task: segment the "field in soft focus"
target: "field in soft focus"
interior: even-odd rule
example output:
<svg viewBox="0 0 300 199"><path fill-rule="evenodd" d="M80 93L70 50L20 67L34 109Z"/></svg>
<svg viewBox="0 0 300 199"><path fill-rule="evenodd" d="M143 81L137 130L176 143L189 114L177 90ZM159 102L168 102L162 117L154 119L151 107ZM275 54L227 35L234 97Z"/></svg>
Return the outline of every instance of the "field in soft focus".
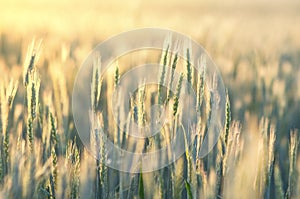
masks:
<svg viewBox="0 0 300 199"><path fill-rule="evenodd" d="M0 0L0 116L1 145L0 162L0 197L5 198L80 198L173 198L299 198L300 194L300 165L298 155L298 130L300 126L300 25L300 3L296 1L271 0L259 1L223 1L219 0L207 1L187 0L143 1L139 0L121 1L114 0L105 2L98 0L86 1L14 0L8 1ZM90 51L102 41L118 33L142 27L154 27L171 29L189 36L203 46L219 68L229 95L231 120L224 132L229 132L230 143L224 142L224 134L209 156L195 163L196 171L189 167L189 154L187 153L174 164L158 171L142 174L121 173L110 169L93 159L81 145L72 118L71 99L74 79L78 70ZM37 61L34 67L40 78L39 94L37 98L37 117L30 115L30 111L28 99L35 99L22 78L27 71L25 60L33 54L26 54L33 39L42 42ZM39 85L34 75L30 76L28 85Z"/></svg>

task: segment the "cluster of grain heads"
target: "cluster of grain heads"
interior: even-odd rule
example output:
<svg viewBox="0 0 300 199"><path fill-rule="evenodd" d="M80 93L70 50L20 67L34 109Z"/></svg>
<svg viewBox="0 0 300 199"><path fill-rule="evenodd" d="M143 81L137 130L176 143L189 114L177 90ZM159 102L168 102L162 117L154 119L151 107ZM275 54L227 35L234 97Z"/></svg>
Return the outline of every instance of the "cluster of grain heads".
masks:
<svg viewBox="0 0 300 199"><path fill-rule="evenodd" d="M1 81L0 86L0 152L0 198L164 198L241 198L298 198L300 189L298 150L298 130L291 130L288 148L278 124L271 122L275 118L262 119L258 126L258 118L242 131L241 124L233 119L237 114L231 115L231 108L235 107L236 100L226 92L225 125L216 147L204 159L199 156L203 141L209 130L209 122L211 122L211 111L218 101L216 74L212 77L207 75L205 54L199 59L197 72L193 70L192 51L190 47L183 49L185 58L179 56L179 44L171 49L171 39L167 38L161 58L161 72L159 78L160 84L151 94L151 100L148 100L148 92L151 88L142 83L131 101L131 113L127 114L127 124L120 124L120 117L124 115L121 102L122 90L118 90L115 107L117 122L112 125L111 115L105 113L106 109L101 100L107 101L110 93L119 88L120 78L120 69L117 64L113 75L106 77L111 84L102 84L100 55L95 57L93 65L90 92L91 145L96 159L86 150L78 145L79 141L74 140L75 131L69 109L70 100L67 76L63 75L60 62L47 60L51 74L50 83L41 84L36 65L39 55L41 45L34 42L29 47L24 67L23 81L24 87L18 87L18 81ZM154 143L156 150L167 145L168 154L159 160L174 158L170 146L171 141L176 139L176 131L182 127L185 84L185 79L196 91L196 98L197 124L182 131L184 136L179 136L184 153L178 160L164 168L154 172L137 174L124 173L109 169L106 165L109 155L106 146L106 139L112 139L114 143L124 149L129 149L133 152L151 152ZM167 120L171 122L164 126L158 134L137 145L129 134L133 123L137 123L140 127L144 127L148 120L153 119L152 114L148 117L147 108L157 103L168 106ZM170 88L177 84L174 94L162 86L167 84ZM264 99L269 83L265 82L262 89ZM19 103L22 92L26 96L23 106ZM287 151L279 147L282 143L286 145ZM182 72L178 78L175 77L178 71ZM103 128L109 132L106 138ZM45 68L39 67L41 74ZM142 165L134 165L138 170ZM207 83L212 83L210 90ZM123 129L118 125L125 125Z"/></svg>
<svg viewBox="0 0 300 199"><path fill-rule="evenodd" d="M54 95L54 104L52 104L52 92L44 92L44 98L40 100L39 96L40 90L40 80L37 69L36 64L38 60L40 44L36 47L34 41L29 48L25 63L23 79L25 90L25 100L23 108L26 112L23 125L21 120L15 121L13 116L9 114L13 109L13 101L16 94L18 84L12 80L8 85L5 82L1 83L1 134L1 166L1 186L4 186L3 195L7 198L79 198L80 153L75 140L66 147L62 146L58 126L63 123L67 123L64 118L69 117L67 88L63 84L55 85L55 83L60 81L53 81ZM9 124L18 124L19 128L14 128L19 131L18 139L10 143L9 134ZM26 126L26 131L22 133L22 125ZM64 132L68 134L67 128L63 127ZM56 111L62 107L62 113ZM67 154L65 158L60 156L65 153ZM66 166L61 166L64 161ZM57 119L57 116L64 119ZM40 134L37 133L40 129Z"/></svg>

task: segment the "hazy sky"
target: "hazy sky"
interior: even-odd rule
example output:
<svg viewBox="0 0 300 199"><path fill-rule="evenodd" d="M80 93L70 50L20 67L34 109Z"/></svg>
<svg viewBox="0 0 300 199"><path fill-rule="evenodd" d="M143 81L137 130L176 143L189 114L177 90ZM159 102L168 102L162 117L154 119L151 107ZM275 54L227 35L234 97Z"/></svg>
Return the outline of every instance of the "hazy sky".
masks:
<svg viewBox="0 0 300 199"><path fill-rule="evenodd" d="M179 30L187 30L187 24L191 24L188 28L199 28L199 25L203 25L211 23L221 23L225 21L230 24L233 21L244 21L258 23L267 19L273 23L278 23L285 24L287 21L296 24L299 18L300 2L295 0L222 0L205 1L197 0L154 0L150 1L142 0L128 0L124 1L116 0L107 1L93 0L84 1L80 0L41 0L37 1L33 0L0 0L0 32L8 30L11 32L33 32L37 30L41 30L45 32L58 32L68 34L77 32L92 31L100 30L103 35L135 28L148 26L163 27Z"/></svg>

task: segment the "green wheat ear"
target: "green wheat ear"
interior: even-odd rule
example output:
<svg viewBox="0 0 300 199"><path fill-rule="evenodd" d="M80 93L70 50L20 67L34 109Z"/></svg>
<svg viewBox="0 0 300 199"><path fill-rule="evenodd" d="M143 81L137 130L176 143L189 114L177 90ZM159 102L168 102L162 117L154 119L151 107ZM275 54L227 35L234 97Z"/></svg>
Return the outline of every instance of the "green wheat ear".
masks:
<svg viewBox="0 0 300 199"><path fill-rule="evenodd" d="M33 149L33 141L34 121L36 117L38 111L39 103L40 80L35 67L37 61L38 61L40 50L41 44L41 40L37 47L35 45L35 41L34 39L28 49L26 59L24 65L23 78L23 82L25 86L26 90L27 111L28 115L27 118L27 135L28 145L31 152Z"/></svg>
<svg viewBox="0 0 300 199"><path fill-rule="evenodd" d="M168 64L169 52L170 44L168 43L165 52L164 50L162 56L163 58L162 69L159 80L158 91L158 103L161 104L162 102L162 85L164 85L166 74L166 68Z"/></svg>
<svg viewBox="0 0 300 199"><path fill-rule="evenodd" d="M140 126L144 126L146 122L145 117L145 105L144 101L145 103L146 92L146 88L145 81L142 86L138 89L138 123Z"/></svg>
<svg viewBox="0 0 300 199"><path fill-rule="evenodd" d="M79 150L76 144L76 136L72 144L71 140L68 144L66 153L67 159L67 163L70 169L70 179L69 183L70 189L70 198L75 199L79 198L79 194L80 178L79 179L80 173L80 155Z"/></svg>
<svg viewBox="0 0 300 199"><path fill-rule="evenodd" d="M229 153L229 149L230 147L228 143L228 139L230 131L231 117L230 102L228 92L226 89L226 111L225 115L226 119L225 122L224 133L223 135L220 139L217 146L218 146L218 153L216 159L217 163L216 170L217 177L216 181L216 185L215 192L216 196L221 195L223 194L224 184L224 180L227 166L226 164L228 157Z"/></svg>
<svg viewBox="0 0 300 199"><path fill-rule="evenodd" d="M274 124L270 126L269 135L268 152L268 156L267 173L266 171L267 177L266 176L267 181L266 186L267 187L265 191L265 196L268 198L270 198L271 186L271 179L273 174L274 168L274 159L275 149L275 145L276 137Z"/></svg>
<svg viewBox="0 0 300 199"><path fill-rule="evenodd" d="M171 70L171 75L169 84L169 88L171 88L173 83L174 77L175 72L178 60L178 52L177 52L174 57ZM171 96L171 89L168 90L167 98L167 102L170 100Z"/></svg>
<svg viewBox="0 0 300 199"><path fill-rule="evenodd" d="M57 167L57 156L55 150L54 146L53 148L52 146L51 154L52 164L50 178L50 186L51 194L52 198L55 198L56 194L57 184L57 178L58 174Z"/></svg>
<svg viewBox="0 0 300 199"><path fill-rule="evenodd" d="M190 86L191 84L192 86L192 76L193 76L192 72L193 72L192 70L191 61L190 48L187 48L186 51L186 55L187 61L186 65L187 73L187 80Z"/></svg>
<svg viewBox="0 0 300 199"><path fill-rule="evenodd" d="M200 60L198 60L198 69L199 67L197 82L197 100L196 109L198 113L199 115L201 111L201 108L203 101L205 85L206 77L206 59L205 55L202 55Z"/></svg>
<svg viewBox="0 0 300 199"><path fill-rule="evenodd" d="M120 75L119 72L119 65L117 60L116 65L114 77L114 87L116 88L119 84Z"/></svg>
<svg viewBox="0 0 300 199"><path fill-rule="evenodd" d="M230 100L227 88L226 91L226 119L225 126L224 141L227 146L228 141L228 137L230 128L231 118L231 113Z"/></svg>
<svg viewBox="0 0 300 199"><path fill-rule="evenodd" d="M176 116L178 109L180 95L182 86L183 77L183 73L181 73L177 86L176 91L174 98L173 111L173 116Z"/></svg>
<svg viewBox="0 0 300 199"><path fill-rule="evenodd" d="M38 61L40 54L41 47L42 43L42 40L40 40L36 47L36 42L34 39L29 46L27 52L27 53L24 64L23 77L23 83L26 87L27 86L29 82L30 74L34 69L37 61Z"/></svg>
<svg viewBox="0 0 300 199"><path fill-rule="evenodd" d="M290 135L289 155L289 171L288 182L288 186L285 197L288 198L290 198L294 196L296 187L297 180L296 177L296 166L298 147L298 131L296 130L291 130Z"/></svg>
<svg viewBox="0 0 300 199"><path fill-rule="evenodd" d="M95 112L98 110L99 106L100 98L102 83L102 77L100 77L101 71L101 59L100 55L96 55L93 61L93 72L92 76L91 93L91 103L93 112Z"/></svg>
<svg viewBox="0 0 300 199"><path fill-rule="evenodd" d="M36 71L34 69L31 74L30 72L29 79L29 81L27 87L27 106L28 110L27 127L27 132L28 142L30 150L31 152L33 149L33 141L34 137L33 133L34 129L34 122L37 116L39 104L39 96L40 84L40 80Z"/></svg>
<svg viewBox="0 0 300 199"><path fill-rule="evenodd" d="M54 147L55 151L58 152L58 143L59 139L58 139L56 119L53 115L52 112L49 112L49 118L50 134L50 146L53 147Z"/></svg>

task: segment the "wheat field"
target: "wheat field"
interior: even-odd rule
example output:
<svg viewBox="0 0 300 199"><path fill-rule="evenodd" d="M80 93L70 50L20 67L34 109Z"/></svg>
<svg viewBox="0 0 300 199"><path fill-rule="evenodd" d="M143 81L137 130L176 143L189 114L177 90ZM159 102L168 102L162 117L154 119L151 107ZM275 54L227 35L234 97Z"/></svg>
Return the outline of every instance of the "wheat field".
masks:
<svg viewBox="0 0 300 199"><path fill-rule="evenodd" d="M300 4L296 1L225 1L168 0L163 2L134 0L126 2L112 1L39 1L0 0L0 184L0 198L197 198L300 198L300 160L299 156L300 102L300 26ZM164 51L134 52L115 61L103 77L98 77L101 69L97 64L92 70L90 85L92 114L98 123L92 119L91 124L104 126L112 143L132 152L150 152L162 146L168 146L179 126L183 117L184 87L183 82L188 81L195 90L198 97L196 111L201 112L197 125L188 130L195 134L188 146L186 136L181 137L178 146L185 151L177 160L158 170L147 172L138 172L140 167L129 165L133 172L118 171L105 165L108 154L104 138L92 133L94 148L89 150L81 139L77 130L72 109L72 96L76 77L85 59L96 45L115 34L142 27L168 28L189 36L205 49L220 71L226 89L225 98L224 124L220 131L220 136L216 144L207 156L198 158L197 153L209 128L212 94L205 82L205 73L197 73L189 68L189 58L169 54ZM168 70L157 77L164 81L173 81L172 68L180 75L174 81L175 88L173 93L159 86L140 86L133 94L129 112L131 122L144 126L151 118L148 108L155 103L162 101L170 107L166 117L172 124L161 129L157 135L140 142L134 142L126 132L131 127L119 128L114 123L114 117L108 112L109 106L105 105L122 80L122 76L135 65L141 64L145 61L161 62ZM117 101L118 117L124 117L122 106Z"/></svg>

